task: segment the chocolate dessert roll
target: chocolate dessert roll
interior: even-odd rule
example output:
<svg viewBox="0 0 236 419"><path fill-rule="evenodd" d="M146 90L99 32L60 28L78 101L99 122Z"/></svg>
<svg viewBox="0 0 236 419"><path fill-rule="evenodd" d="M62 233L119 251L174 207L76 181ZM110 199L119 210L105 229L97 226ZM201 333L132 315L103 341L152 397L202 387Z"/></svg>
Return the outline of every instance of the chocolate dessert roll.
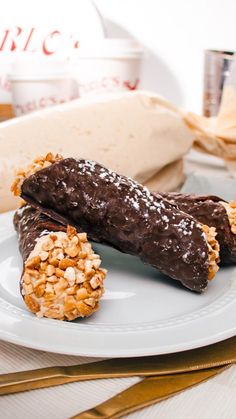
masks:
<svg viewBox="0 0 236 419"><path fill-rule="evenodd" d="M16 194L20 188L22 198L35 207L40 209L48 216L60 223L70 224L80 228L87 232L90 239L100 242L109 244L123 252L138 256L146 263L156 267L162 272L179 281L188 288L201 293L207 286L208 280L213 278L218 269L217 263L219 259L219 247L215 235L215 229L199 223L192 217L176 208L160 196L154 196L149 190L130 179L109 170L93 161L68 158L56 162L28 177L16 180L14 189Z"/></svg>
<svg viewBox="0 0 236 419"><path fill-rule="evenodd" d="M206 224L211 227L215 227L217 234L217 239L220 245L220 259L222 263L236 263L236 201L227 202L219 197L210 195L199 195L175 193L165 193L161 192L156 195L160 195L174 205L176 205L181 210L193 216L200 222Z"/></svg>
<svg viewBox="0 0 236 419"><path fill-rule="evenodd" d="M107 272L100 268L101 261L99 256L95 254L87 240L87 235L83 232L77 232L74 227L69 226L65 227L44 215L30 206L26 205L16 211L14 218L14 224L19 240L19 247L23 260L23 272L21 278L21 293L27 307L39 317L45 317L62 320L73 320L78 317L89 316L98 309L100 299L103 293L103 281Z"/></svg>

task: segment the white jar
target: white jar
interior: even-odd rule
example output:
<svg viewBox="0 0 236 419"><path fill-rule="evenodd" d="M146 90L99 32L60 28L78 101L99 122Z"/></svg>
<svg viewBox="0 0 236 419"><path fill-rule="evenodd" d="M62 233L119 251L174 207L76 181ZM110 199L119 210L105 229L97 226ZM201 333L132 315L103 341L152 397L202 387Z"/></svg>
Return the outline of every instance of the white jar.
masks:
<svg viewBox="0 0 236 419"><path fill-rule="evenodd" d="M26 0L8 0L1 4L0 45L0 119L11 117L11 112L12 98L10 86L6 79L7 74L11 71L11 66L16 57L24 59L27 55L33 59L44 58L50 60L51 58L60 59L63 53L66 57L70 56L72 51L77 49L79 45L88 40L99 39L103 39L105 35L104 30L104 24L93 0L52 0L45 2Z"/></svg>
<svg viewBox="0 0 236 419"><path fill-rule="evenodd" d="M143 52L139 44L134 39L117 39L108 38L95 42L91 44L83 44L74 55L71 59L71 70L72 76L76 81L78 86L79 96L83 97L117 91L126 90L133 90L139 88L140 78L140 70Z"/></svg>
<svg viewBox="0 0 236 419"><path fill-rule="evenodd" d="M12 99L15 116L18 116L26 114L30 112L42 109L68 101L78 96L72 92L72 81L66 62L42 59L38 59L32 56L25 59L21 59L14 62L12 66L12 70L8 77L11 83Z"/></svg>

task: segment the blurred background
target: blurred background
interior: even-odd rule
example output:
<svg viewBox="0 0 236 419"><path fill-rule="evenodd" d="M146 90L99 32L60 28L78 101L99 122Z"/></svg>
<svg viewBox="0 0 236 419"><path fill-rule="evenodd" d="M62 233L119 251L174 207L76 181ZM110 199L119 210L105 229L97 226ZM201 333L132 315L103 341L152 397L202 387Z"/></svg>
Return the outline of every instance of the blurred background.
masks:
<svg viewBox="0 0 236 419"><path fill-rule="evenodd" d="M225 51L235 51L235 21L236 5L235 0L175 0L62 0L42 2L8 0L1 11L0 30L0 120L6 119L12 115L12 102L16 116L25 113L75 98L107 91L142 88L151 90L163 96L176 105L201 114L203 109L204 82L204 50L211 49ZM227 64L223 72L228 73L228 65L226 60L218 69L218 84L222 84L222 65ZM118 38L120 42L103 44L103 38ZM68 76L73 74L73 86L68 87ZM39 98L39 91L46 93Z"/></svg>
<svg viewBox="0 0 236 419"><path fill-rule="evenodd" d="M95 2L104 18L104 22L109 36L124 36L131 35L137 38L145 48L145 56L142 77L142 86L160 93L175 104L183 107L190 111L201 113L202 109L204 58L204 49L236 50L235 30L236 0L122 0L96 0Z"/></svg>

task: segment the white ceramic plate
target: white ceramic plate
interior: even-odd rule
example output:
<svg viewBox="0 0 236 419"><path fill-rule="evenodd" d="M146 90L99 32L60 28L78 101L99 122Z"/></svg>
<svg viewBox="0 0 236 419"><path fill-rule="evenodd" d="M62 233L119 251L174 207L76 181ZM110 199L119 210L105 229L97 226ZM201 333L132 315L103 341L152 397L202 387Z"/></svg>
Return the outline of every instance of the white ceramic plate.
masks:
<svg viewBox="0 0 236 419"><path fill-rule="evenodd" d="M17 238L12 226L12 213L7 213L0 216L0 338L7 341L32 348L66 354L102 357L129 357L176 352L207 345L232 336L236 334L236 268L222 268L203 295L199 295L188 291L175 281L169 279L160 274L156 270L142 264L137 258L122 254L108 247L100 245L94 246L101 255L104 267L108 268L109 272L105 284L107 289L99 311L89 319L76 321L72 323L46 319L39 319L28 311L25 307L19 291L19 280L21 272L22 262L17 249Z"/></svg>

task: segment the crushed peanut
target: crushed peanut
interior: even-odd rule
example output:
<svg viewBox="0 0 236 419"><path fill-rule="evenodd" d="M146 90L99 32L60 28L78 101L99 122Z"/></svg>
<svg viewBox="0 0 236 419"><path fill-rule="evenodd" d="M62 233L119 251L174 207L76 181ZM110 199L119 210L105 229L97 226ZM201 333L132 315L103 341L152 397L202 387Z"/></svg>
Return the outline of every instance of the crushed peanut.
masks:
<svg viewBox="0 0 236 419"><path fill-rule="evenodd" d="M24 273L21 281L23 297L28 308L39 317L46 317L61 320L73 320L78 317L88 316L98 309L99 305L99 301L104 291L103 284L106 274L106 270L100 268L101 261L99 256L94 253L85 233L77 233L73 227L68 226L67 233L61 232L56 232L50 233L39 238L33 250L24 265ZM82 252L83 259L79 259ZM70 248L70 255L67 253Z"/></svg>
<svg viewBox="0 0 236 419"><path fill-rule="evenodd" d="M219 254L220 250L220 247L218 242L216 238L217 233L215 228L213 227L209 227L206 225L202 224L202 229L205 235L207 242L208 250L209 270L208 276L208 280L212 280L219 269L218 265L217 265L220 260Z"/></svg>
<svg viewBox="0 0 236 419"><path fill-rule="evenodd" d="M16 174L16 178L11 187L11 190L15 196L20 196L21 190L21 186L23 182L26 178L40 170L45 168L56 162L61 160L62 158L63 157L56 153L55 157L52 153L47 153L47 155L45 156L40 156L36 158L33 162L24 169L22 169L18 170Z"/></svg>
<svg viewBox="0 0 236 419"><path fill-rule="evenodd" d="M228 216L229 222L231 228L231 232L234 234L236 234L236 202L234 201L230 201L229 203L221 201L220 203L223 205L226 211Z"/></svg>

